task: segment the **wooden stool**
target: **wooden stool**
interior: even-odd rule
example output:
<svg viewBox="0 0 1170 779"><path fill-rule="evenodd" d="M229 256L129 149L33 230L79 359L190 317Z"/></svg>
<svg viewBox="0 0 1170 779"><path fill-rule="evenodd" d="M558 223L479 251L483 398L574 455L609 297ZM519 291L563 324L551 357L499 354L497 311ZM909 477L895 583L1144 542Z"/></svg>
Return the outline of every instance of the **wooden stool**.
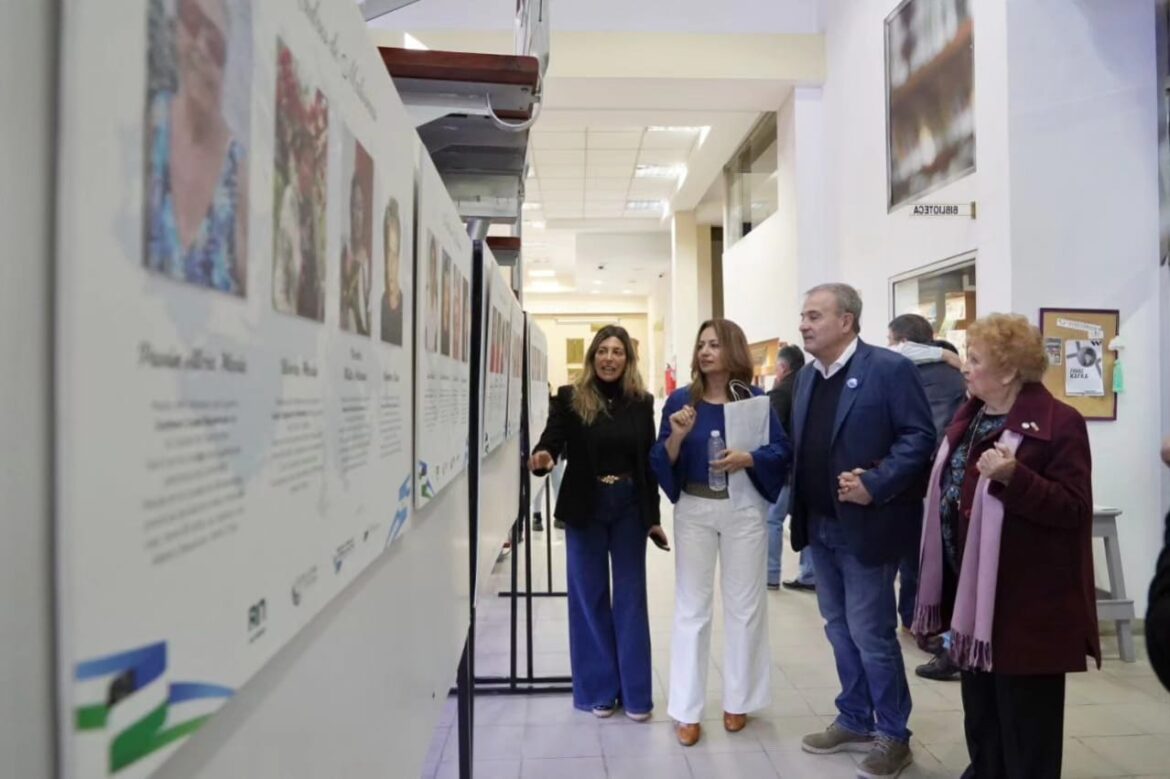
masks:
<svg viewBox="0 0 1170 779"><path fill-rule="evenodd" d="M1116 519L1122 512L1116 508L1094 507L1092 535L1103 539L1104 543L1109 586L1108 592L1098 589L1097 612L1099 621L1114 621L1119 643L1120 656L1123 661L1133 663L1136 658L1132 629L1132 622L1135 616L1133 599L1127 599L1120 552Z"/></svg>

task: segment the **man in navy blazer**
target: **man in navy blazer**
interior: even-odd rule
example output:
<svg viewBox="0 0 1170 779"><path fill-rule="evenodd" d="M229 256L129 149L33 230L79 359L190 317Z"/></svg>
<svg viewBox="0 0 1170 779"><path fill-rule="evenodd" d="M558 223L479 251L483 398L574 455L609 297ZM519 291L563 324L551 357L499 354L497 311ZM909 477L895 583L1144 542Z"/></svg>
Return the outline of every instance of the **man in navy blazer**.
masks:
<svg viewBox="0 0 1170 779"><path fill-rule="evenodd" d="M810 547L817 576L818 603L835 657L842 690L837 699L838 717L824 732L807 735L801 744L807 752L868 751L858 775L894 778L911 760L908 724L911 701L898 639L894 582L900 558L916 544L924 489L936 437L930 407L915 365L897 353L865 344L859 340L861 301L857 291L845 284L826 284L809 291L802 310L800 328L806 351L814 358L797 376L793 410L792 544L796 551Z"/></svg>

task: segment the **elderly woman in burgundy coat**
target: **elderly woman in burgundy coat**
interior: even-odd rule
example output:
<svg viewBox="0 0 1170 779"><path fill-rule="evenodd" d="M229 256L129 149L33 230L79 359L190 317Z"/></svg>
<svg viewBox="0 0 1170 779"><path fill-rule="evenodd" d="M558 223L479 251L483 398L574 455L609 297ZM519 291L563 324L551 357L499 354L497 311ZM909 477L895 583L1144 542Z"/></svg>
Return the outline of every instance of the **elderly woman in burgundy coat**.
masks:
<svg viewBox="0 0 1170 779"><path fill-rule="evenodd" d="M966 739L971 763L964 777L1019 779L1059 779L1061 768L1066 673L1087 670L1087 655L1100 663L1091 544L1092 510L1090 447L1085 423L1078 411L1055 399L1039 381L1048 365L1040 332L1022 316L993 314L972 324L967 331L968 360L963 371L971 398L957 413L934 465L928 491L921 554L921 577L913 632L923 637L951 629L951 656L961 668Z"/></svg>

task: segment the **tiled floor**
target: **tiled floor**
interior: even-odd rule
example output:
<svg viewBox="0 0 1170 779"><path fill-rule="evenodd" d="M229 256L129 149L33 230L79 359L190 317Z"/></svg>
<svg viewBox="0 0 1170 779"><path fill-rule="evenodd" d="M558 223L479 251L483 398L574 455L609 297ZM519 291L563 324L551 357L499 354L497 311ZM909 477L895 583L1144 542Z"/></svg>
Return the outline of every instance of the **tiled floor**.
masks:
<svg viewBox="0 0 1170 779"><path fill-rule="evenodd" d="M677 744L665 708L673 595L673 556L649 546L648 557L656 707L651 722L638 724L619 714L604 721L574 710L567 695L476 698L475 779L668 779L853 777L858 755L811 756L800 751L800 736L826 726L835 714L836 674L813 594L769 591L769 625L773 663L773 704L769 710L756 714L742 733L728 734L721 729L721 613L717 605L712 637L712 665L702 741L687 750ZM1064 777L1170 777L1170 693L1164 691L1143 658L1133 665L1119 662L1115 639L1103 637L1106 659L1103 670L1069 677L1064 764ZM914 762L902 777L958 777L967 764L958 684L923 681L910 673ZM508 602L494 595L508 585L510 559L496 570L480 600L476 671L482 676L508 673ZM569 673L565 602L563 598L534 600L534 666L537 676ZM435 732L423 773L424 779L458 777L458 743L452 702ZM563 533L553 531L554 585L563 591L564 573ZM534 581L545 584L545 534L535 533ZM908 669L928 659L903 636L903 649ZM795 556L786 548L785 579L796 570ZM671 517L666 509L664 519L670 533ZM526 669L521 639L521 670Z"/></svg>

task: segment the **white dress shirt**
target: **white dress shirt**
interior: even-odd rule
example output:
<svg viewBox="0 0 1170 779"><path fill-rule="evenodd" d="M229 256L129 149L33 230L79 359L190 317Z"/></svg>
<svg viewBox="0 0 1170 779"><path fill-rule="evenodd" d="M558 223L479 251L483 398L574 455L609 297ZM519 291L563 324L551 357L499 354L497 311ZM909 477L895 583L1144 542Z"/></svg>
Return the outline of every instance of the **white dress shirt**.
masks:
<svg viewBox="0 0 1170 779"><path fill-rule="evenodd" d="M855 335L854 338L837 359L827 367L822 362L819 358L814 358L813 363L814 367L820 372L823 378L827 380L843 369L848 362L855 354L859 340Z"/></svg>

